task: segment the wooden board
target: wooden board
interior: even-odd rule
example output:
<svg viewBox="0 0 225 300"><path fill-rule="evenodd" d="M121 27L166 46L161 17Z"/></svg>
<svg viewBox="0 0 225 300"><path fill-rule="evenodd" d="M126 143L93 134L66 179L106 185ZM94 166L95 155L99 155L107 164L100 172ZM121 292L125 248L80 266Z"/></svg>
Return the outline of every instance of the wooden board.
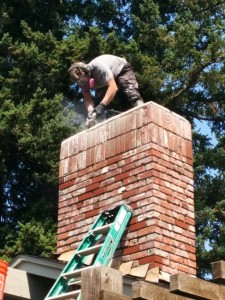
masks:
<svg viewBox="0 0 225 300"><path fill-rule="evenodd" d="M179 274L175 275L171 275L170 280L170 291L176 293L187 296L192 297L195 299L201 298L203 299L224 300L225 300L225 287L209 282L205 280L196 278L189 275L183 274Z"/></svg>
<svg viewBox="0 0 225 300"><path fill-rule="evenodd" d="M215 282L225 284L225 261L216 261L218 262L213 262L212 265L212 281Z"/></svg>
<svg viewBox="0 0 225 300"><path fill-rule="evenodd" d="M127 296L123 295L113 292L105 290L102 290L100 293L100 297L97 299L102 300L131 300L133 299Z"/></svg>
<svg viewBox="0 0 225 300"><path fill-rule="evenodd" d="M119 271L123 273L124 275L126 274L130 274L131 269L133 264L133 261L129 261L129 262L122 263L119 268Z"/></svg>
<svg viewBox="0 0 225 300"><path fill-rule="evenodd" d="M140 281L132 284L132 299L136 299L163 300L184 300L189 299L184 297L170 293L170 291L164 288L160 287L157 286L157 285Z"/></svg>
<svg viewBox="0 0 225 300"><path fill-rule="evenodd" d="M118 293L118 294L122 294L123 290L123 282L122 273L117 270L108 267L102 266L84 270L81 274L81 282L82 282L81 286L82 300L94 300L98 299L101 290L107 290Z"/></svg>
<svg viewBox="0 0 225 300"><path fill-rule="evenodd" d="M149 264L144 264L146 265L141 265L137 267L131 269L130 274L130 275L143 278L146 276L148 270Z"/></svg>

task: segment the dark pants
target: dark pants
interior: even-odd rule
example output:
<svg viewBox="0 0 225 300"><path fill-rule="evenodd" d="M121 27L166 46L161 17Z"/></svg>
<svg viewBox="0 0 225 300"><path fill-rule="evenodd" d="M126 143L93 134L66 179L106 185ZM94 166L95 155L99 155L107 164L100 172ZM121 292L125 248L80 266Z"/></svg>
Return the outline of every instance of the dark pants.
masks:
<svg viewBox="0 0 225 300"><path fill-rule="evenodd" d="M135 76L134 72L130 63L127 63L121 71L120 73L115 80L118 86L118 88L122 90L126 96L132 107L133 107L137 104L135 104L137 100L143 101L139 92L138 83ZM102 87L104 88L97 89L95 95L95 99L97 105L102 99L103 99L107 89L107 87Z"/></svg>

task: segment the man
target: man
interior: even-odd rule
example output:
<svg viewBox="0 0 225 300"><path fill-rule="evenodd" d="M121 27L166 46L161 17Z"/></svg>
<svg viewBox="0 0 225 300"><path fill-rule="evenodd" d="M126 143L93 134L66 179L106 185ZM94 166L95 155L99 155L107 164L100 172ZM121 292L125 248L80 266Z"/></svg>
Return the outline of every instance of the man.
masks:
<svg viewBox="0 0 225 300"><path fill-rule="evenodd" d="M138 84L134 72L130 63L129 63L123 58L117 56L105 54L97 57L88 64L82 63L84 62L73 63L69 69L70 77L72 81L77 83L81 89L83 93L86 108L88 112L87 125L88 128L95 124L95 119L100 120L104 117L105 109L113 99L120 87L125 94L132 107L144 104L138 89ZM90 90L91 89L95 90L95 103L93 100Z"/></svg>

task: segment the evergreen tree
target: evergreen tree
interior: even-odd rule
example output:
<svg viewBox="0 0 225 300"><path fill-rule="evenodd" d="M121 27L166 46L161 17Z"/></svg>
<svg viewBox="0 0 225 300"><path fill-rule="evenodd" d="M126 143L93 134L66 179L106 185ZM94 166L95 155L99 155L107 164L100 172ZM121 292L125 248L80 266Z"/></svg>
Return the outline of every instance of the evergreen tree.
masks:
<svg viewBox="0 0 225 300"><path fill-rule="evenodd" d="M7 33L12 37L14 41L23 40L23 34L21 24L21 22L25 21L33 31L39 31L43 33L50 31L54 34L55 37L61 39L64 34L65 21L67 16L67 12L68 6L62 3L66 1L56 0L47 1L45 0L8 0L10 1L0 0L0 12L1 16L0 23L0 35Z"/></svg>
<svg viewBox="0 0 225 300"><path fill-rule="evenodd" d="M60 142L78 130L77 114L83 111L83 104L79 101L82 97L78 88L70 83L66 72L72 61L83 61L88 62L96 56L105 53L125 56L132 63L138 79L141 93L145 101L154 101L174 111L188 119L195 129L194 119L207 121L218 140L218 145L211 145L207 137L195 132L193 136L194 155L197 240L199 275L203 276L210 271L210 262L220 259L225 259L224 232L224 157L225 141L224 136L224 61L225 57L224 22L224 13L225 3L221 0L195 1L163 0L138 0L65 1L34 1L26 0L22 1L1 1L0 40L0 151L1 155L0 168L0 249L12 249L10 257L19 252L19 241L12 246L12 230L16 229L17 239L21 241L25 227L32 228L31 217L36 223L43 221L43 209L45 213L45 218L56 224L57 212L58 166ZM127 106L121 105L124 96L119 93L113 105L115 109L125 110ZM41 251L31 250L36 254L45 253ZM6 245L4 239L8 236Z"/></svg>
<svg viewBox="0 0 225 300"><path fill-rule="evenodd" d="M25 253L28 254L36 255L44 257L49 257L55 251L56 237L55 233L56 229L56 226L52 224L52 221L49 222L48 219L46 219L39 222L32 220L24 224L18 222L17 226L17 230L10 233L6 236L6 243L3 249L0 249L0 254L2 259L9 262L18 255Z"/></svg>
<svg viewBox="0 0 225 300"><path fill-rule="evenodd" d="M18 221L25 225L32 218L37 221L43 220L43 216L56 224L57 214L58 178L59 151L62 140L77 131L77 126L74 126L75 111L69 105L62 93L63 87L68 80L65 70L65 66L68 62L67 54L63 50L63 45L53 35L49 30L47 33L35 32L23 21L21 25L23 34L22 38L23 42L15 41L8 33L4 33L0 42L0 62L1 66L0 83L1 87L0 94L0 150L1 154L0 185L0 248L5 246L5 237L15 229L19 230L16 225Z"/></svg>

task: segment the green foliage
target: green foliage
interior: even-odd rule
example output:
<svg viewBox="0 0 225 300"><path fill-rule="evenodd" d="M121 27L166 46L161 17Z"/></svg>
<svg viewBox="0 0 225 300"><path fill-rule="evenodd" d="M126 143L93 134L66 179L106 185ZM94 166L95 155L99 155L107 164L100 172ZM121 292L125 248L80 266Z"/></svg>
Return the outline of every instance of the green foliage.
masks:
<svg viewBox="0 0 225 300"><path fill-rule="evenodd" d="M52 222L46 219L45 221L39 222L32 220L25 224L18 222L16 230L10 232L6 237L6 244L4 248L0 250L0 258L5 261L10 262L16 256L20 254L30 254L43 257L48 257L55 251L56 241L56 234L55 236L56 226Z"/></svg>
<svg viewBox="0 0 225 300"><path fill-rule="evenodd" d="M0 62L3 67L1 72L0 109L0 151L1 155L0 186L0 224L6 228L2 232L0 239L0 246L4 245L5 240L8 230L14 227L18 220L24 224L32 217L37 221L41 221L43 206L47 212L46 217L57 219L58 171L60 145L63 139L76 132L78 127L73 125L77 113L70 106L63 94L64 87L68 85L68 80L64 65L69 65L67 55L63 50L64 45L57 41L51 32L43 33L34 31L24 22L20 22L23 34L23 42L19 41L14 42L7 32L3 35L0 44Z"/></svg>
<svg viewBox="0 0 225 300"><path fill-rule="evenodd" d="M46 32L50 29L58 39L63 37L65 24L64 22L66 18L67 14L67 10L68 6L63 4L63 1L57 0L46 1L40 0L25 0L21 1L17 0L11 0L7 1L1 1L0 10L1 14L0 27L3 34L8 32L13 38L15 40L23 40L22 29L20 26L22 20L26 20L26 21L34 31Z"/></svg>
<svg viewBox="0 0 225 300"><path fill-rule="evenodd" d="M209 138L199 135L194 139L195 159L194 163L195 177L195 188L196 210L197 254L198 270L199 276L203 277L210 274L211 268L210 262L211 263L218 260L224 260L225 250L225 228L224 224L225 218L225 207L224 203L225 187L224 182L225 178L224 167L224 142L222 137L216 146L210 145Z"/></svg>

